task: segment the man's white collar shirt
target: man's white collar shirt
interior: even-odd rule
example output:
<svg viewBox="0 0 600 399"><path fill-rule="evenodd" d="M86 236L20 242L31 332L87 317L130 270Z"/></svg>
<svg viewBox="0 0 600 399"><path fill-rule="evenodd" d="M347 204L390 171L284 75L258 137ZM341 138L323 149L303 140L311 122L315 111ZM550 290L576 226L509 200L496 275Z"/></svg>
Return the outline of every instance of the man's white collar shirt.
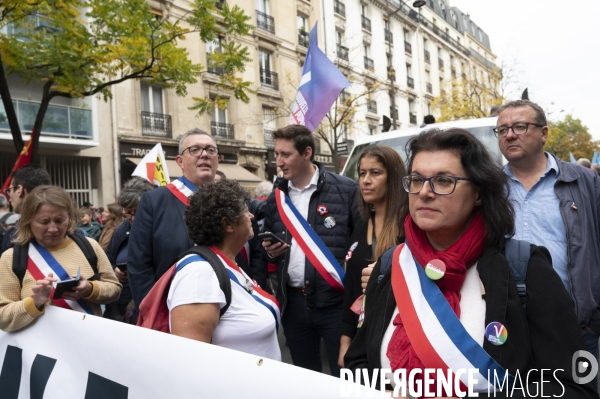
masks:
<svg viewBox="0 0 600 399"><path fill-rule="evenodd" d="M293 185L292 181L288 181L288 191L289 197L292 202L304 219L307 220L310 200L313 193L316 191L319 177L319 169L315 165L315 171L309 184L303 188L299 188ZM306 284L304 283L305 261L305 255L296 240L292 237L290 252L290 259L288 269L289 280L288 284L293 287L302 287Z"/></svg>

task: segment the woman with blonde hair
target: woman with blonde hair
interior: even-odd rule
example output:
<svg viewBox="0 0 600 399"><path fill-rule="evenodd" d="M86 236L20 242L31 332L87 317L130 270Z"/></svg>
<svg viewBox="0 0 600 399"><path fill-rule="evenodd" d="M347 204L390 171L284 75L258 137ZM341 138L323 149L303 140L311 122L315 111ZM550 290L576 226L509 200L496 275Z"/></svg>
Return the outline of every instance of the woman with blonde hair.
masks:
<svg viewBox="0 0 600 399"><path fill-rule="evenodd" d="M401 179L405 172L405 167L399 154L391 146L375 145L367 148L361 155L357 163L360 193L359 206L362 218L357 224L350 241L352 245L349 250L346 259L347 264L346 273L342 328L338 364L343 368L343 358L356 332L361 319L362 300L361 273L364 268L372 267L375 261L389 248L394 246L403 241L404 234L402 214L406 211L408 201L407 194L402 186Z"/></svg>
<svg viewBox="0 0 600 399"><path fill-rule="evenodd" d="M104 251L106 252L112 236L115 230L123 220L122 210L121 206L117 203L113 203L107 205L102 212L102 218L104 225L101 236L99 238L98 242Z"/></svg>
<svg viewBox="0 0 600 399"><path fill-rule="evenodd" d="M45 185L36 187L25 199L21 211L21 218L17 228L14 248L5 251L0 259L0 329L7 332L15 331L26 327L44 313L45 305L53 305L97 316L102 316L101 305L112 302L118 298L122 287L118 281L104 252L98 243L76 231L77 221L76 211L72 201L67 192L61 187ZM62 294L56 293L53 283L70 280L77 275L81 276L75 288L65 290Z"/></svg>

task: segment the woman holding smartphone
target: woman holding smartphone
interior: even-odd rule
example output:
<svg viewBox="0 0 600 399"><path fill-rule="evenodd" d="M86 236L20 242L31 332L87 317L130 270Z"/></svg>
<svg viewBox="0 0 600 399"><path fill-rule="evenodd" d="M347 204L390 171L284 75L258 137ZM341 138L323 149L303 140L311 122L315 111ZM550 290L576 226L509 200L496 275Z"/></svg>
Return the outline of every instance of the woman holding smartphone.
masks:
<svg viewBox="0 0 600 399"><path fill-rule="evenodd" d="M400 215L404 214L408 201L407 195L402 186L401 179L405 172L405 167L399 154L392 147L375 145L367 148L361 155L357 164L361 197L359 203L362 219L358 223L351 238L352 245L348 251L346 273L342 331L338 364L343 367L343 358L349 346L357 331L360 310L363 306L362 302L361 273L364 268L370 267L389 248L394 246L403 241L404 232L403 225Z"/></svg>

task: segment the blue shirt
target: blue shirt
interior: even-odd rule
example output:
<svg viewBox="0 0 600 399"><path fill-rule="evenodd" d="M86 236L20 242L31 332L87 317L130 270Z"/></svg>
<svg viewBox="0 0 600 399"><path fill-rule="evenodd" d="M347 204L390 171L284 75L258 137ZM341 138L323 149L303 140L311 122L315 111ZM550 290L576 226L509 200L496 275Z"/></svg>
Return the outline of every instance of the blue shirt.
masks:
<svg viewBox="0 0 600 399"><path fill-rule="evenodd" d="M504 172L509 177L510 193L510 199L515 209L515 239L522 240L538 245L546 247L551 254L553 267L570 293L567 269L567 250L566 229L560 212L559 201L554 190L559 171L556 160L546 152L547 166L545 171L537 182L527 191L521 182L512 174L509 164L505 165Z"/></svg>

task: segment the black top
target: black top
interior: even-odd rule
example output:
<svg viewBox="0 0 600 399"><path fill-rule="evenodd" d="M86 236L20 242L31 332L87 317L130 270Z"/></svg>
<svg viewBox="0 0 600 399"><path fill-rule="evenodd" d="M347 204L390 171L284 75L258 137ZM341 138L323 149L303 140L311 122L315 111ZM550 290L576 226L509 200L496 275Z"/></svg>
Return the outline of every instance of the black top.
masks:
<svg viewBox="0 0 600 399"><path fill-rule="evenodd" d="M346 264L346 276L344 285L345 289L342 319L342 329L341 334L354 339L357 330L358 315L349 309L357 298L362 294L361 281L361 270L374 261L372 247L368 243L367 233L368 231L368 221L360 219L355 228L350 240L352 247L357 242L357 246L352 251L351 257Z"/></svg>

